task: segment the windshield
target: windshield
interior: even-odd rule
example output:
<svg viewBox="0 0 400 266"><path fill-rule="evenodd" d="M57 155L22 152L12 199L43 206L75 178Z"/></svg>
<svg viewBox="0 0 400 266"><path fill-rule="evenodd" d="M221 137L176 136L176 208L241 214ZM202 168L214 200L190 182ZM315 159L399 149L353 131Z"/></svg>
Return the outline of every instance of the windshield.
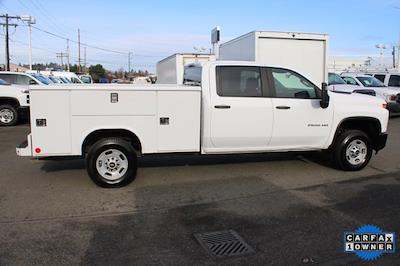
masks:
<svg viewBox="0 0 400 266"><path fill-rule="evenodd" d="M62 83L59 79L53 76L48 76L49 79L55 83Z"/></svg>
<svg viewBox="0 0 400 266"><path fill-rule="evenodd" d="M30 74L34 77L41 82L46 85L52 84L53 83L49 78L42 76L44 75L38 74Z"/></svg>
<svg viewBox="0 0 400 266"><path fill-rule="evenodd" d="M63 77L59 77L57 78L62 79L60 80L64 83L71 83L69 80Z"/></svg>
<svg viewBox="0 0 400 266"><path fill-rule="evenodd" d="M80 80L81 78L82 82L87 83L91 83L92 82L91 77L87 76L80 76Z"/></svg>
<svg viewBox="0 0 400 266"><path fill-rule="evenodd" d="M357 77L358 80L362 83L364 87L385 87L385 85L380 81L374 77Z"/></svg>
<svg viewBox="0 0 400 266"><path fill-rule="evenodd" d="M0 80L0 85L9 85L7 82L1 79Z"/></svg>
<svg viewBox="0 0 400 266"><path fill-rule="evenodd" d="M329 73L328 76L328 85L345 84L347 83L337 74L335 73Z"/></svg>
<svg viewBox="0 0 400 266"><path fill-rule="evenodd" d="M72 84L73 83L82 83L82 82L79 78L75 77L71 77Z"/></svg>

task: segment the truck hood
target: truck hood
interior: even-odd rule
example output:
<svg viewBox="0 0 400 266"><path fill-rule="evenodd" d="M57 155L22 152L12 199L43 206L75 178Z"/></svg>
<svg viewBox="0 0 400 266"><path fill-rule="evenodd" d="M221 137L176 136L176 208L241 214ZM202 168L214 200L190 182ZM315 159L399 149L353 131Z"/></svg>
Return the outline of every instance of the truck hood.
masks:
<svg viewBox="0 0 400 266"><path fill-rule="evenodd" d="M395 95L396 97L399 93L400 95L400 88L394 87L370 87L376 92L376 96L380 98L385 100L387 102L395 102L396 100L391 99L391 96ZM397 100L397 97L396 98Z"/></svg>
<svg viewBox="0 0 400 266"><path fill-rule="evenodd" d="M386 103L384 100L378 97L374 97L369 95L359 94L358 93L350 94L340 93L328 92L329 95L331 100L336 102L335 103L335 104L340 105L354 105L358 106L363 105L370 106L374 106L374 105L380 108L382 107L382 105Z"/></svg>
<svg viewBox="0 0 400 266"><path fill-rule="evenodd" d="M351 93L355 90L358 90L363 89L362 87L354 85L340 84L336 84L332 85L329 85L328 88L331 91L344 92Z"/></svg>

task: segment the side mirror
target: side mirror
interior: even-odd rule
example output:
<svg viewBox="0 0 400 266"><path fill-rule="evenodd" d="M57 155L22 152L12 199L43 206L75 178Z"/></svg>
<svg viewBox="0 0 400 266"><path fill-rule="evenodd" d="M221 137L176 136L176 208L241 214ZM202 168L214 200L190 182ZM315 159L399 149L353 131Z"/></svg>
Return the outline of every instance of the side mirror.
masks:
<svg viewBox="0 0 400 266"><path fill-rule="evenodd" d="M32 78L29 82L29 85L35 85L38 83L34 80Z"/></svg>
<svg viewBox="0 0 400 266"><path fill-rule="evenodd" d="M327 85L324 81L322 84L322 92L320 104L321 108L325 109L326 108L329 106L329 102L330 98L328 94Z"/></svg>

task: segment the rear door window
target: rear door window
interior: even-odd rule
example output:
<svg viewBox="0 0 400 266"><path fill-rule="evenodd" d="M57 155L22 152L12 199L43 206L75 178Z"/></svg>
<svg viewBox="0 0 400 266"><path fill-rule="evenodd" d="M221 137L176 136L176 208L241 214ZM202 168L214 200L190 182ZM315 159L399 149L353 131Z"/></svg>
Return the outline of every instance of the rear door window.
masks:
<svg viewBox="0 0 400 266"><path fill-rule="evenodd" d="M375 76L374 74L374 77L382 82L384 82L385 78L385 75L380 74L376 74Z"/></svg>
<svg viewBox="0 0 400 266"><path fill-rule="evenodd" d="M262 91L261 72L259 67L245 66L218 66L217 69L217 75L218 79L217 86L217 93L219 96L232 97L262 97Z"/></svg>
<svg viewBox="0 0 400 266"><path fill-rule="evenodd" d="M388 86L400 87L400 75L391 75L389 81Z"/></svg>

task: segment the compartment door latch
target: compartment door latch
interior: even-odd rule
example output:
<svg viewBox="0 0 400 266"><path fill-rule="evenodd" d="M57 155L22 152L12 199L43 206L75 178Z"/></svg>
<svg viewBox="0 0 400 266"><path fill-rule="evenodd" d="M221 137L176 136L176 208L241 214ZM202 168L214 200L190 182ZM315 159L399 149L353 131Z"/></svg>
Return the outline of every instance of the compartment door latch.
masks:
<svg viewBox="0 0 400 266"><path fill-rule="evenodd" d="M160 117L160 125L169 125L169 117Z"/></svg>

